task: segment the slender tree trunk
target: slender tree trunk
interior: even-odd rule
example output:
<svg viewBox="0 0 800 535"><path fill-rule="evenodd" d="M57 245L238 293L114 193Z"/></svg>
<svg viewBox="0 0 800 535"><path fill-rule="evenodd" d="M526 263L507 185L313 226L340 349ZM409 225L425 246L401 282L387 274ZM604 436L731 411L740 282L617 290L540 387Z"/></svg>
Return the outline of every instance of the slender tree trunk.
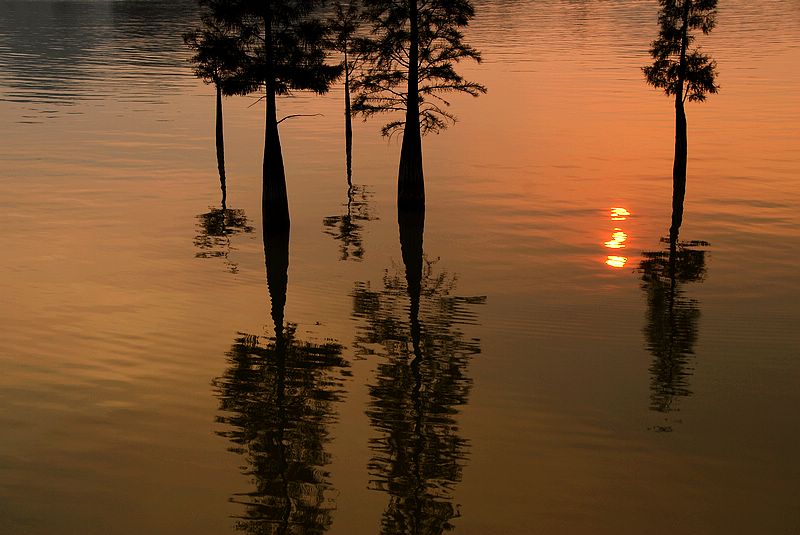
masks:
<svg viewBox="0 0 800 535"><path fill-rule="evenodd" d="M687 130L687 123L684 105L684 86L687 72L688 22L691 4L689 0L684 0L683 24L681 30L682 37L678 78L678 89L675 95L675 111L676 115L675 146L673 169L673 183L672 216L670 231L670 237L677 237L683 218L683 208L686 190L688 149Z"/></svg>
<svg viewBox="0 0 800 535"><path fill-rule="evenodd" d="M216 83L216 151L218 168L222 198L221 202L223 211L226 209L226 200L227 196L226 183L224 152L223 118L222 101L222 93L220 85Z"/></svg>
<svg viewBox="0 0 800 535"><path fill-rule="evenodd" d="M348 186L352 186L352 140L353 136L352 127L351 104L350 91L350 75L347 51L345 48L344 59L345 82L344 86L345 100L345 125L346 159L346 165Z"/></svg>
<svg viewBox="0 0 800 535"><path fill-rule="evenodd" d="M686 118L682 103L676 106L676 124L675 151L673 172L672 221L671 219L670 236L677 237L683 218L683 209L686 191L687 173L687 125Z"/></svg>
<svg viewBox="0 0 800 535"><path fill-rule="evenodd" d="M274 228L282 227L288 229L290 224L284 164L283 160L278 128L277 117L274 64L272 40L271 17L268 9L264 17L265 33L266 67L267 75L265 83L266 87L266 106L265 139L263 170L262 212L264 220L269 222L270 226Z"/></svg>
<svg viewBox="0 0 800 535"><path fill-rule="evenodd" d="M419 114L419 27L417 0L409 0L410 28L410 40L407 107L406 119L403 137L398 178L398 208L403 209L423 209L425 202L422 151Z"/></svg>

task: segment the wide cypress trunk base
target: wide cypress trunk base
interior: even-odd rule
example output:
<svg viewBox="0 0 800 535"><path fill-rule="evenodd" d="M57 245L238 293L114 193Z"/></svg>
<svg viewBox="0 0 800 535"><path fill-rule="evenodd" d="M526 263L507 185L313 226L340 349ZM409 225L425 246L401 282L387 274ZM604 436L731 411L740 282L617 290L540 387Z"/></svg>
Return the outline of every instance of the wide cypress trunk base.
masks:
<svg viewBox="0 0 800 535"><path fill-rule="evenodd" d="M277 122L267 125L267 132L265 138L265 148L263 168L262 215L266 225L273 229L283 229L288 231L290 224L285 172L277 126Z"/></svg>
<svg viewBox="0 0 800 535"><path fill-rule="evenodd" d="M275 227L265 218L262 222L267 283L271 304L271 314L273 321L276 335L278 339L282 336L284 321L284 313L288 281L289 247L289 229L282 226Z"/></svg>
<svg viewBox="0 0 800 535"><path fill-rule="evenodd" d="M414 129L407 126L404 135L398 174L398 210L415 211L424 210L425 204L425 193L421 141L418 127Z"/></svg>

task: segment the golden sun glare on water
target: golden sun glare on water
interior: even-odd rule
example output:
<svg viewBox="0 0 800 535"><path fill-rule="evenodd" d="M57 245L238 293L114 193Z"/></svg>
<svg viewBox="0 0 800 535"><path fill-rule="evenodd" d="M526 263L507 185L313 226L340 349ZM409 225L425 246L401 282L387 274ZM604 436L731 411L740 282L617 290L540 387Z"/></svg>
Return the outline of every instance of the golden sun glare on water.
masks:
<svg viewBox="0 0 800 535"><path fill-rule="evenodd" d="M613 230L611 240L604 242L604 247L611 249L618 250L626 248L626 242L629 236L619 227L615 226ZM631 214L627 209L619 207L613 207L610 211L610 220L616 222L621 221L626 221ZM608 255L605 264L614 268L621 268L626 265L628 258L621 255Z"/></svg>

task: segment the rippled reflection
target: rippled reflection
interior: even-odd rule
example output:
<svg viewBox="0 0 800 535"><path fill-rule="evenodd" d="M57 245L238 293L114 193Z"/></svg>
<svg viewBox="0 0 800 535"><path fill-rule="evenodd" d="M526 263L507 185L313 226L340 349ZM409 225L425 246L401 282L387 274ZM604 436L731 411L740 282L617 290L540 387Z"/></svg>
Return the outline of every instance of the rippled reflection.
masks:
<svg viewBox="0 0 800 535"><path fill-rule="evenodd" d="M625 249L627 246L628 235L620 226L614 226L610 240L604 242L604 247L615 250ZM613 268L622 268L627 264L628 258L620 254L608 255L604 263ZM626 221L631 214L627 209L619 207L613 207L610 211L610 217L611 221L616 222Z"/></svg>
<svg viewBox="0 0 800 535"><path fill-rule="evenodd" d="M339 241L340 260L345 261L350 260L359 261L363 259L365 252L362 235L364 228L364 223L378 219L373 214L370 207L370 201L373 194L363 185L349 185L347 193L347 202L342 205L346 207L345 213L323 218L324 232Z"/></svg>
<svg viewBox="0 0 800 535"><path fill-rule="evenodd" d="M699 305L697 301L686 296L683 287L687 283L704 281L706 275L705 250L709 243L698 241L680 242L675 235L673 239L663 238L661 242L667 244L667 249L642 253L643 259L639 266L642 279L642 287L647 297L647 312L644 332L647 350L652 354L650 396L650 409L662 413L679 411L678 402L681 398L690 396L689 379L693 371L691 362L698 336ZM672 420L665 418L664 423L655 428L659 431L672 431Z"/></svg>
<svg viewBox="0 0 800 535"><path fill-rule="evenodd" d="M369 463L370 487L389 494L389 503L382 516L380 534L438 534L452 529L452 520L460 516L459 506L453 503L454 486L460 481L468 452L468 442L460 436L456 418L459 406L467 404L472 381L467 374L467 368L472 357L480 352L480 341L465 336L460 326L477 323L474 306L485 303L485 297L463 297L455 295L457 278L423 257L424 212L400 215L400 237L405 276L396 268L386 271L382 289L373 292L369 284L359 283L354 291L354 316L361 322L355 344L363 355L377 354L380 359L375 382L369 386L370 398L367 414L377 435L369 441L373 456Z"/></svg>
<svg viewBox="0 0 800 535"><path fill-rule="evenodd" d="M250 225L244 210L226 208L224 204L221 209L210 207L209 211L197 216L197 225L198 233L194 239L194 244L198 251L194 254L198 258L221 258L229 272L234 273L238 272L238 264L230 259L230 253L236 248L231 245L231 238L238 234L250 234L255 229Z"/></svg>
<svg viewBox="0 0 800 535"><path fill-rule="evenodd" d="M332 525L336 494L326 467L332 462L326 447L330 440L328 427L336 418L336 405L343 395L343 383L348 367L339 344L331 341L317 343L298 340L295 325L283 322L288 278L288 232L271 232L265 228L265 249L267 281L271 302L271 314L275 335L271 337L240 333L226 356L228 367L223 376L213 382L220 404L218 420L227 427L220 433L232 442L231 451L241 454L246 464L241 470L251 482L252 490L234 495L230 500L242 506L243 512L236 516L236 529L253 534L322 534Z"/></svg>

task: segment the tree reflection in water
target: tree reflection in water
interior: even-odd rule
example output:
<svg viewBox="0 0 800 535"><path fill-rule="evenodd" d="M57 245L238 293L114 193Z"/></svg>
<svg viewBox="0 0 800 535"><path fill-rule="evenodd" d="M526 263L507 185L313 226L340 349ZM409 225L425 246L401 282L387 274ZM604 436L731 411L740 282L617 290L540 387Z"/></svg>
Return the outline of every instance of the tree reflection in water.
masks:
<svg viewBox="0 0 800 535"><path fill-rule="evenodd" d="M197 225L198 233L194 239L194 245L198 250L194 256L198 258L222 258L228 271L232 273L238 272L238 264L230 260L229 256L231 251L236 249L231 245L231 236L242 233L248 234L253 232L254 228L249 225L248 219L243 210L225 208L224 203L222 208L210 208L208 212L201 214L197 216Z"/></svg>
<svg viewBox="0 0 800 535"><path fill-rule="evenodd" d="M346 207L346 212L340 215L325 217L323 221L324 232L340 242L340 260L344 261L351 260L359 261L363 259L365 253L362 234L364 227L364 223L378 219L370 211L369 203L372 195L364 185L349 185L347 194L348 198L347 202L342 205Z"/></svg>
<svg viewBox="0 0 800 535"><path fill-rule="evenodd" d="M662 413L678 412L678 399L691 395L689 379L693 372L691 361L698 336L698 323L700 312L697 300L685 297L683 289L685 283L702 282L706 275L705 250L699 248L709 246L707 242L697 241L679 242L676 234L671 238L663 238L662 242L668 244L667 250L644 252L639 268L642 280L642 288L646 293L648 307L644 332L647 348L654 358L650 367L651 379L650 409ZM665 424L656 427L656 431L672 431L672 425L665 419Z"/></svg>
<svg viewBox="0 0 800 535"><path fill-rule="evenodd" d="M220 434L232 442L231 450L243 456L245 464L242 470L254 487L251 491L234 495L230 500L243 506L244 512L236 518L236 529L253 534L323 534L331 526L335 507L335 493L326 467L332 462L326 448L330 440L328 426L337 419L336 404L342 397L348 363L342 358L342 346L332 341L312 343L298 340L295 325L283 323L288 263L288 233L275 235L265 228L265 247L268 286L271 299L275 336L270 338L241 333L226 356L228 367L223 376L213 382L221 406L217 421L227 426Z"/></svg>
<svg viewBox="0 0 800 535"><path fill-rule="evenodd" d="M381 534L437 534L453 529L452 520L461 514L453 502L454 487L460 481L468 452L468 442L458 434L456 418L458 407L467 403L472 381L467 375L467 368L471 358L480 352L480 340L465 337L460 326L477 323L473 305L485 303L485 297L455 297L457 277L437 268L436 263L422 258L423 213L400 216L400 231L405 271L405 278L396 269L385 273L382 290L373 292L368 284L358 283L354 293L354 316L362 322L355 343L361 355L377 354L381 357L374 384L369 385L370 399L367 415L378 436L370 441L372 456L368 466L372 488L389 494L389 503L382 517Z"/></svg>

